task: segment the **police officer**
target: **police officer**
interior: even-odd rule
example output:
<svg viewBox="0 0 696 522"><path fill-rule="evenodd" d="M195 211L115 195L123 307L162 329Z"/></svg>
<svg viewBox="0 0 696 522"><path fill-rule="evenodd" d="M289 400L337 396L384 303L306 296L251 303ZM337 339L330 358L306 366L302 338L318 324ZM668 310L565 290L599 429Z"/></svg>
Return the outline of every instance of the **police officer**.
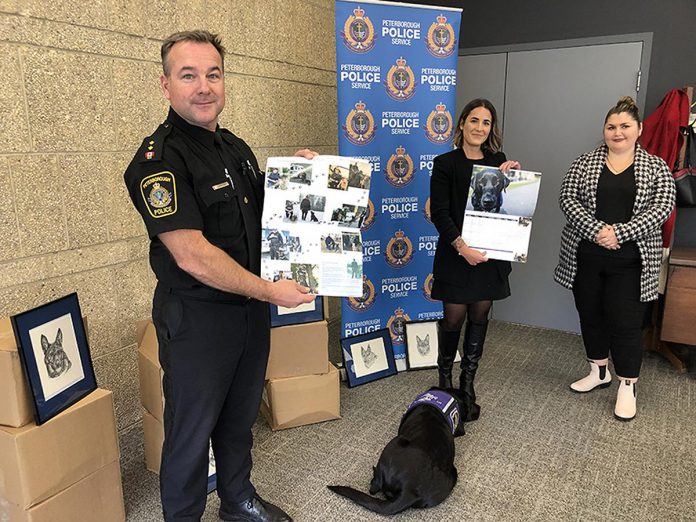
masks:
<svg viewBox="0 0 696 522"><path fill-rule="evenodd" d="M142 216L150 238L150 264L158 280L153 302L153 319L158 337L165 398L164 424L165 434L160 474L161 496L165 521L198 521L204 511L207 493L208 444L211 439L217 466L217 491L221 500L220 517L224 520L267 521L291 521L281 509L261 499L250 482L252 429L259 408L269 349L270 328L267 302L289 307L312 301L309 289L285 278L273 283L260 279L261 219L263 200L263 177L253 153L244 141L217 125L225 100L223 68L224 49L218 36L201 30L173 34L163 43L161 51L164 72L159 82L171 106L167 119L150 137L146 138L127 169L124 177L133 203ZM306 149L296 153L310 159L316 154Z"/></svg>

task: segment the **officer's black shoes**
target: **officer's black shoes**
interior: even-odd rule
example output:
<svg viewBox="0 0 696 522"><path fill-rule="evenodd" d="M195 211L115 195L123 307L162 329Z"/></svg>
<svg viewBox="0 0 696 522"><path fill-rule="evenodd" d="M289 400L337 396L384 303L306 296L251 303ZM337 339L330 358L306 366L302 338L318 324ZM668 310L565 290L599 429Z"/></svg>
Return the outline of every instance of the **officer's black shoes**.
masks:
<svg viewBox="0 0 696 522"><path fill-rule="evenodd" d="M265 501L256 493L253 497L243 502L236 504L226 504L220 508L219 515L223 521L254 522L292 522L292 518L277 506Z"/></svg>

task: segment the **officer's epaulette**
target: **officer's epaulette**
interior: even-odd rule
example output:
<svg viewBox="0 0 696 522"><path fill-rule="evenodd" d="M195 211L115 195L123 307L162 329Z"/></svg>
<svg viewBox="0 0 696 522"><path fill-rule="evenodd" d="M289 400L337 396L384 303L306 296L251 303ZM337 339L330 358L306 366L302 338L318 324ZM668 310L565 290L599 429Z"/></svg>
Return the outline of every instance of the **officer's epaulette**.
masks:
<svg viewBox="0 0 696 522"><path fill-rule="evenodd" d="M164 142L171 131L173 126L169 121L166 121L158 126L155 132L144 140L137 154L140 163L155 161L161 160Z"/></svg>

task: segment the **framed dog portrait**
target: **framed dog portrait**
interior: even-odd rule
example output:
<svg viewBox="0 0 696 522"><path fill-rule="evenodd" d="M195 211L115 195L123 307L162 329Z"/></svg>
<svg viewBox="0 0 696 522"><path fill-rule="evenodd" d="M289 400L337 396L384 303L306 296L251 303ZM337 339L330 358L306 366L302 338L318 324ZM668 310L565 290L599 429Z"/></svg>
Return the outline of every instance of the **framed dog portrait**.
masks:
<svg viewBox="0 0 696 522"><path fill-rule="evenodd" d="M322 296L317 296L313 302L302 304L295 308L287 308L279 306L270 303L270 313L271 327L275 327L296 324L300 324L324 320L323 310L324 305Z"/></svg>
<svg viewBox="0 0 696 522"><path fill-rule="evenodd" d="M344 366L346 370L348 386L353 387L380 379L397 373L392 346L391 337L387 328L350 337L340 339Z"/></svg>
<svg viewBox="0 0 696 522"><path fill-rule="evenodd" d="M405 339L408 368L410 370L432 368L437 367L438 345L438 321L415 321L405 323ZM458 350L454 362L458 362L462 359Z"/></svg>
<svg viewBox="0 0 696 522"><path fill-rule="evenodd" d="M97 388L96 381L77 295L73 293L57 300L11 317L19 353L31 390L36 412L36 424L41 425Z"/></svg>

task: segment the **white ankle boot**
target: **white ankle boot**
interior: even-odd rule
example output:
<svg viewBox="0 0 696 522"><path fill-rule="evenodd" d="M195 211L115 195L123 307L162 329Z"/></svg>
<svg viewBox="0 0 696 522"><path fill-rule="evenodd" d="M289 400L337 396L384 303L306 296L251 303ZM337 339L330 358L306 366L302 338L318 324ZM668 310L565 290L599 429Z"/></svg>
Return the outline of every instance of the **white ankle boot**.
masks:
<svg viewBox="0 0 696 522"><path fill-rule="evenodd" d="M619 420L626 421L632 420L636 414L636 383L626 379L620 380L614 413L615 417Z"/></svg>
<svg viewBox="0 0 696 522"><path fill-rule="evenodd" d="M611 375L608 369L607 365L600 366L591 361L588 361L590 365L590 373L586 377L574 382L570 386L571 390L578 393L586 393L598 388L605 388L611 385Z"/></svg>

